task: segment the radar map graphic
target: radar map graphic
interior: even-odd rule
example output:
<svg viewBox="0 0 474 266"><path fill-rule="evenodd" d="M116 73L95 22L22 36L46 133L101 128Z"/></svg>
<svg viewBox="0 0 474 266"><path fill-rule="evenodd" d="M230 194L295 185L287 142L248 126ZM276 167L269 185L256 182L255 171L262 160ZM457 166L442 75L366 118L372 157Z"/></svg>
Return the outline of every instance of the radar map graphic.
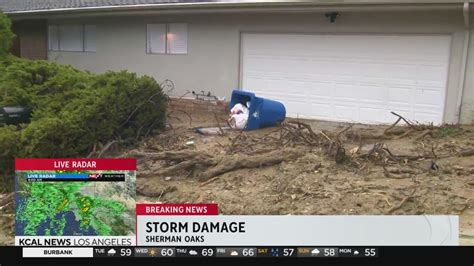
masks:
<svg viewBox="0 0 474 266"><path fill-rule="evenodd" d="M45 176L54 176L55 172L51 173L36 171L17 171L16 178L16 236L129 236L135 234L135 171L114 171L114 173L125 174L125 181L117 182L111 182L103 181L99 182L83 181L48 181L49 179L37 180L28 178L28 174L33 174ZM93 175L104 173L100 171L95 171ZM81 174L88 174L86 171Z"/></svg>

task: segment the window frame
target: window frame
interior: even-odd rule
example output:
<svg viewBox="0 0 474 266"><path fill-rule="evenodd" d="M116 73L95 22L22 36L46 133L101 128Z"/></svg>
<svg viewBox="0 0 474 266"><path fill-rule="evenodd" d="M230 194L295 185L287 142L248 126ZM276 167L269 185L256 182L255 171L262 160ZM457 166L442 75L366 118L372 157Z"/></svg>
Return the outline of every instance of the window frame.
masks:
<svg viewBox="0 0 474 266"><path fill-rule="evenodd" d="M48 24L48 52L62 52L83 53L96 53L97 51L97 45L95 45L95 49L94 51L90 50L86 50L86 29L85 31L86 26L94 26L97 30L97 26L94 24L66 24L54 23L52 24ZM64 26L80 26L81 28L81 37L79 41L80 41L82 48L81 50L63 50L63 48L61 48L61 27ZM50 41L50 35L49 30L51 26L56 27L57 29L57 44L58 50L49 49L51 48ZM97 37L97 33L95 33L95 40Z"/></svg>
<svg viewBox="0 0 474 266"><path fill-rule="evenodd" d="M88 53L96 53L97 51L97 25L93 24L82 24L83 28L83 52ZM92 27L94 27L94 50L87 50L86 43L86 28L87 26Z"/></svg>
<svg viewBox="0 0 474 266"><path fill-rule="evenodd" d="M173 22L157 23L151 22L153 23L148 23L145 25L146 41L145 52L146 54L155 55L188 55L189 40L188 35L189 37L189 24L184 22ZM170 25L173 24L186 24L186 52L184 53L173 53L168 51L169 49L169 44L168 35L170 32ZM165 34L164 52L158 52L160 53L155 52L151 52L149 45L150 36L149 32L149 28L148 25L160 25L160 24L165 26L165 31L164 36Z"/></svg>
<svg viewBox="0 0 474 266"><path fill-rule="evenodd" d="M166 41L167 39L166 50L167 48L166 52L169 54L178 55L187 55L188 53L188 39L189 41L188 34L188 23L169 23L167 25ZM171 30L171 26L174 24L174 25L178 25L182 24L185 26L186 42L186 49L185 53L173 52L168 52L171 50L175 49L173 45L171 45L173 41L169 41L168 38L169 37L168 35L172 33Z"/></svg>
<svg viewBox="0 0 474 266"><path fill-rule="evenodd" d="M59 52L60 50L60 43L59 25L55 24L49 24L48 27L48 32L47 36L48 40L48 52L50 51L55 52ZM55 32L55 34L54 32L56 38L55 38L57 43L54 45L52 44L51 35L53 34L52 29L53 27ZM52 46L57 46L57 49L52 48Z"/></svg>
<svg viewBox="0 0 474 266"><path fill-rule="evenodd" d="M146 43L145 50L146 54L165 55L167 54L167 42L168 44L167 36L168 28L167 23L148 23L145 25L146 33ZM165 30L164 35L164 52L153 52L151 51L150 42L149 25L164 25Z"/></svg>

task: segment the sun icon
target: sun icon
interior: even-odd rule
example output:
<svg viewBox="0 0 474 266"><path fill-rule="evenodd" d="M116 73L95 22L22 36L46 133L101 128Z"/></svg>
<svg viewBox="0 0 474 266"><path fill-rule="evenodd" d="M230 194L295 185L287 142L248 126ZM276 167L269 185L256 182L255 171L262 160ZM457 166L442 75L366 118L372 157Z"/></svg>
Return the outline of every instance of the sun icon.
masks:
<svg viewBox="0 0 474 266"><path fill-rule="evenodd" d="M154 249L150 249L149 252L149 256L153 257L156 256L156 250Z"/></svg>

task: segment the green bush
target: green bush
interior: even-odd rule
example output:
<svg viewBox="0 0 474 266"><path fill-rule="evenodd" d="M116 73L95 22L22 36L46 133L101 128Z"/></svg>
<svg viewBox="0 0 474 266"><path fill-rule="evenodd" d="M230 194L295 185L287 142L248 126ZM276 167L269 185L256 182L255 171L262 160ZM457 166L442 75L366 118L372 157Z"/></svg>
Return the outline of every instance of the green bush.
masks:
<svg viewBox="0 0 474 266"><path fill-rule="evenodd" d="M31 107L33 111L31 123L26 125L20 130L17 155L23 157L56 157L79 156L84 155L91 150L94 144L107 142L113 139L119 139L125 141L133 141L143 136L152 130L161 128L165 125L166 97L158 83L152 78L146 76L140 77L127 71L113 72L97 75L77 70L69 66L62 66L55 63L43 61L32 61L10 57L0 63L0 72L5 73L0 78L0 94L5 96L1 98L0 105L7 106L23 105Z"/></svg>
<svg viewBox="0 0 474 266"><path fill-rule="evenodd" d="M0 57L6 55L9 51L13 42L13 40L15 36L10 30L11 26L11 22L9 18L1 12L0 13Z"/></svg>
<svg viewBox="0 0 474 266"><path fill-rule="evenodd" d="M16 126L7 126L3 127L0 127L0 148L1 146L0 154L0 158L12 158L17 152L17 145L19 138L19 132L21 131L18 131Z"/></svg>

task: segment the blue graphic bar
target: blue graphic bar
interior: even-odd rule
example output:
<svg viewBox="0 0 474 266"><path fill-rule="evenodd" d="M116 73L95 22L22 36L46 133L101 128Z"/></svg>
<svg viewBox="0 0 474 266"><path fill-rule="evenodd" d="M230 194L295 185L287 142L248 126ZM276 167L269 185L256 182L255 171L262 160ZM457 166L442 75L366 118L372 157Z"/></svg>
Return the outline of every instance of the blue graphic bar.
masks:
<svg viewBox="0 0 474 266"><path fill-rule="evenodd" d="M29 173L27 176L28 179L36 178L43 179L57 178L60 179L89 179L89 174L85 173Z"/></svg>

